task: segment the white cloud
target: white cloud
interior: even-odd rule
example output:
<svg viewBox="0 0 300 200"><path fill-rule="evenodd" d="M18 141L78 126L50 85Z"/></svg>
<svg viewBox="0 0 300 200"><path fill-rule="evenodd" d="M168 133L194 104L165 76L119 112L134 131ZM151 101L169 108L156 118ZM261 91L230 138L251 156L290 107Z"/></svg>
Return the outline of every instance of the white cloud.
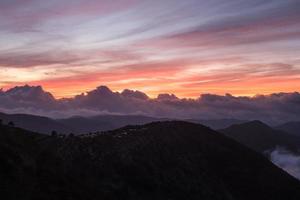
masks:
<svg viewBox="0 0 300 200"><path fill-rule="evenodd" d="M270 158L273 163L287 172L291 175L300 180L300 155L297 155L293 153L282 148L278 148L271 152L270 157Z"/></svg>

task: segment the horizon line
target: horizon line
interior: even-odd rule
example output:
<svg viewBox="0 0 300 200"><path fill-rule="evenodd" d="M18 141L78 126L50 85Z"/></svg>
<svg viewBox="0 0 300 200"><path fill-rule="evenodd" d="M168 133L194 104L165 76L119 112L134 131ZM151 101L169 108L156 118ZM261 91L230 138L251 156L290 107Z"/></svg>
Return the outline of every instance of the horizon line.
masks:
<svg viewBox="0 0 300 200"><path fill-rule="evenodd" d="M208 95L225 96L240 97L244 97L253 98L261 96L270 96L276 94L285 94L300 93L300 91L294 91L290 92L282 91L267 93L262 93L250 94L244 95L246 94L240 95L234 95L230 93L222 93L224 94L206 92L204 93L199 93L198 97L184 97L178 96L174 93L165 92L161 93L159 93L156 95L150 95L145 92L141 90L133 89L129 88L125 88L121 90L114 90L112 89L108 86L103 84L95 87L86 91L75 94L68 96L62 96L56 95L52 92L46 89L41 85L22 84L20 85L16 85L9 87L2 87L0 88L0 92L6 92L12 89L17 88L28 87L33 88L40 87L43 91L51 94L55 100L70 99L74 98L77 96L82 95L86 95L90 92L99 89L97 88L105 87L109 89L112 93L116 93L120 94L125 91L127 90L135 92L140 92L144 94L149 98L147 99L158 99L160 94L161 95L168 95L172 96L173 95L180 100L184 99L188 99L195 100L200 99L202 95Z"/></svg>

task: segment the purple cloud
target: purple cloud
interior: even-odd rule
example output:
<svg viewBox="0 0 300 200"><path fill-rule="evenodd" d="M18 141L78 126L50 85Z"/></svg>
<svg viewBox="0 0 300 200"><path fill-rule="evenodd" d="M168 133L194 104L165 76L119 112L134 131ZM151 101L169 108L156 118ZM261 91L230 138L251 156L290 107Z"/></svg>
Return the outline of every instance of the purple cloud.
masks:
<svg viewBox="0 0 300 200"><path fill-rule="evenodd" d="M161 94L156 98L152 99L142 92L129 90L127 89L120 93L111 91L107 86L101 86L84 94L78 95L73 98L63 99L54 99L50 93L46 92L39 86L36 87L24 86L22 87L16 87L9 90L0 92L0 101L1 103L0 110L7 112L16 112L16 111L33 114L41 114L53 117L67 116L76 114L87 115L93 115L106 113L121 114L142 114L155 117L163 117L184 119L188 118L201 119L211 119L234 118L242 120L249 120L258 119L270 123L279 123L289 121L298 120L300 112L300 94L296 92L294 93L279 93L268 95L259 95L252 97L237 97L227 94L225 96L209 94L203 94L197 99L180 99L171 94Z"/></svg>

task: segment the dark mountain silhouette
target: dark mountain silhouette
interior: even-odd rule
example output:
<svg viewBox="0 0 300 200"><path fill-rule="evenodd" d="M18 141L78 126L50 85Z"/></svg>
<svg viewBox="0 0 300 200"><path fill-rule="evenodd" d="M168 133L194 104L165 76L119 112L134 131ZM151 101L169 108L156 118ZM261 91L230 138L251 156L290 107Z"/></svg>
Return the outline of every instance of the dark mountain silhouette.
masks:
<svg viewBox="0 0 300 200"><path fill-rule="evenodd" d="M156 118L139 115L97 115L99 116L86 117L82 117L78 116L65 119L61 119L57 120L59 122L72 129L74 133L78 134L83 133L91 132L104 131L110 130L122 127L128 125L140 125L156 121L164 120L162 119Z"/></svg>
<svg viewBox="0 0 300 200"><path fill-rule="evenodd" d="M37 132L42 133L49 134L53 131L63 134L67 134L71 133L76 134L81 134L91 132L105 131L114 129L122 127L128 125L140 125L152 122L159 121L165 121L171 119L163 118L157 118L140 115L100 115L88 117L76 116L68 118L60 119L54 119L46 117L34 115L22 114L10 114L0 113L0 117L4 122L6 124L11 121L18 127ZM187 121L194 123L199 123L209 127L216 130L216 129L225 128L233 124L242 123L245 121L233 119L199 120L188 119Z"/></svg>
<svg viewBox="0 0 300 200"><path fill-rule="evenodd" d="M277 147L282 147L292 151L297 152L300 148L300 137L278 130L273 129L267 125L259 121L253 121L245 123L231 126L227 128L219 131L239 142L249 147L254 150L259 152L263 152L273 150Z"/></svg>
<svg viewBox="0 0 300 200"><path fill-rule="evenodd" d="M49 134L54 130L55 130L60 133L68 133L72 132L72 129L61 123L60 122L50 118L41 116L22 114L10 114L0 113L0 118L3 122L5 124L9 123L10 121L13 122L18 127L32 131L48 134Z"/></svg>
<svg viewBox="0 0 300 200"><path fill-rule="evenodd" d="M46 117L33 115L23 114L10 114L0 113L0 119L6 124L11 121L17 126L24 129L41 133L49 134L53 131L64 134L74 133L75 134L81 134L89 132L94 132L110 130L122 127L128 125L139 125L161 120L163 119L154 118L140 115L101 115L90 117L85 117L75 116L70 118L62 119L53 119Z"/></svg>
<svg viewBox="0 0 300 200"><path fill-rule="evenodd" d="M39 199L48 200L52 199L61 200L70 199L74 200L113 199L168 199L239 200L264 200L268 199L277 200L300 200L300 182L278 168L261 155L214 131L201 125L185 122L173 121L171 122L156 122L139 126L129 126L91 137L85 135L80 137L72 135L65 137L43 135L8 126L0 126L0 162L1 198L6 199L35 200Z"/></svg>
<svg viewBox="0 0 300 200"><path fill-rule="evenodd" d="M194 119L188 119L187 121L194 123L197 123L202 124L211 128L215 130L227 128L232 125L236 124L240 124L248 122L244 120L232 119L209 119L211 120L205 119L198 119L200 120Z"/></svg>
<svg viewBox="0 0 300 200"><path fill-rule="evenodd" d="M284 131L288 133L300 136L300 121L297 122L297 121L293 122L288 122L283 124L276 127L274 128L276 129Z"/></svg>

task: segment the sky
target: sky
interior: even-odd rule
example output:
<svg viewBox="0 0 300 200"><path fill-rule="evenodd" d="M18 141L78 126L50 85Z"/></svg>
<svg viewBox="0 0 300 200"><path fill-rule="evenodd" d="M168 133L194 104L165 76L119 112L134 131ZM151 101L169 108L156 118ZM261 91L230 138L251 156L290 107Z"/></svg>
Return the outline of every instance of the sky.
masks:
<svg viewBox="0 0 300 200"><path fill-rule="evenodd" d="M196 98L201 94L210 93L221 95L228 93L237 96L252 96L256 94L269 94L277 92L290 92L299 91L300 81L300 0L209 0L103 0L51 0L47 1L29 0L0 0L0 87L6 89L23 84L40 85L57 98L70 97L92 90L104 84L114 91L121 91L126 88L144 91L149 97L155 97L161 93L172 93L179 97Z"/></svg>

